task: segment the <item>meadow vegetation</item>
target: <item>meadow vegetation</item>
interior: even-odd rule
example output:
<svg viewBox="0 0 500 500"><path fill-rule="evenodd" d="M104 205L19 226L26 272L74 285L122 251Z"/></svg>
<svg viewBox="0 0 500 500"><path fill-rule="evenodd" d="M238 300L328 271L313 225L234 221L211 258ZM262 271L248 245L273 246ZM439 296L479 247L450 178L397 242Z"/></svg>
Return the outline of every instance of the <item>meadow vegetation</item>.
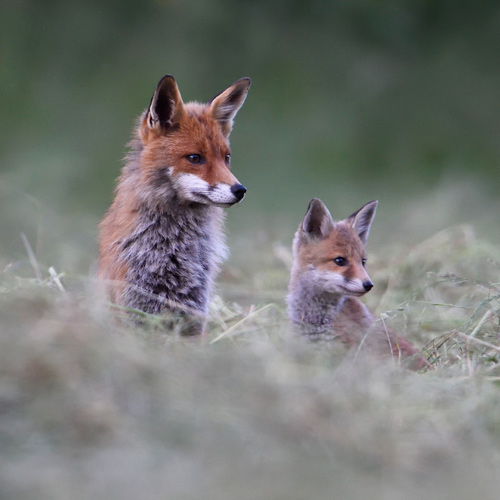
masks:
<svg viewBox="0 0 500 500"><path fill-rule="evenodd" d="M140 326L125 311L110 307L95 282L87 277L43 266L26 238L26 262L8 262L2 271L0 285L0 490L4 498L42 499L91 498L214 498L413 498L496 498L499 486L500 448L500 266L497 249L477 240L469 226L452 227L402 252L381 251L370 254L369 269L376 288L365 297L379 318L421 347L435 369L413 374L400 367L397 358L386 364L369 363L344 352L337 344L313 344L292 331L287 321L284 301L291 257L289 247L279 243L262 249L259 268L225 266L219 285L219 294L213 301L209 331L202 340L178 337L174 318L145 316Z"/></svg>
<svg viewBox="0 0 500 500"><path fill-rule="evenodd" d="M500 264L499 239L500 17L498 2L328 0L254 0L108 0L4 0L0 20L0 104L0 499L45 500L89 499L274 499L498 499L500 489ZM176 318L143 316L141 326L108 302L94 282L97 226L109 204L135 118L146 108L158 80L166 73L176 76L185 100L205 101L240 77L252 77L252 87L231 136L233 172L249 190L244 202L228 210L229 259L220 277L206 337L184 340L176 334ZM288 324L284 299L288 282L293 234L312 197L320 197L339 220L372 199L380 202L368 245L368 270L376 287L363 299L379 318L421 348L435 369L420 373L402 370L397 359L373 366L334 344L313 344L295 334Z"/></svg>

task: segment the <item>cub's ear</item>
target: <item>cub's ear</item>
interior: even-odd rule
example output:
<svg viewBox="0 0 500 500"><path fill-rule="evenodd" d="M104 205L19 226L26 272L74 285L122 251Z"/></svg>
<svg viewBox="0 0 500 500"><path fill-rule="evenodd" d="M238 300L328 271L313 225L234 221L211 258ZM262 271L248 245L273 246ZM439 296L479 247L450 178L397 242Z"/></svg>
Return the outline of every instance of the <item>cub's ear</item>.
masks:
<svg viewBox="0 0 500 500"><path fill-rule="evenodd" d="M320 199L315 198L310 202L305 216L301 224L301 235L308 241L316 239L324 239L331 233L334 228L334 221L328 209Z"/></svg>
<svg viewBox="0 0 500 500"><path fill-rule="evenodd" d="M250 78L242 78L233 83L233 84L224 91L213 98L209 103L212 115L219 124L224 135L228 137L231 131L233 125L233 121L236 114L245 101L251 82Z"/></svg>
<svg viewBox="0 0 500 500"><path fill-rule="evenodd" d="M148 130L154 130L158 132L165 131L175 125L183 114L184 108L180 92L174 78L170 75L165 75L158 84L142 124L142 133L147 136Z"/></svg>
<svg viewBox="0 0 500 500"><path fill-rule="evenodd" d="M371 225L375 216L378 201L371 201L363 206L363 207L349 217L347 220L352 226L357 233L360 239L364 245L366 245Z"/></svg>

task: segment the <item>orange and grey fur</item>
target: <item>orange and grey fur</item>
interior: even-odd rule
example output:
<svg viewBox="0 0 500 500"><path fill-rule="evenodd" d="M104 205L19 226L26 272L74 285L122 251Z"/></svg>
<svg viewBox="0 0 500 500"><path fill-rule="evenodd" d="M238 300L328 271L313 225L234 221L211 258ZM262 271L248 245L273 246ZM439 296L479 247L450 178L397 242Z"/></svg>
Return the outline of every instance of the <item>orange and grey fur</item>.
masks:
<svg viewBox="0 0 500 500"><path fill-rule="evenodd" d="M173 76L167 75L160 80L147 110L142 114L117 186L114 200L100 226L100 251L98 277L107 283L111 300L120 305L149 313L159 313L164 310L177 311L196 320L185 333L196 334L203 331L215 278L220 264L227 254L223 231L224 208L243 200L246 189L231 172L231 154L229 139L235 115L244 102L251 82L249 78L242 78L205 104L194 102L184 104Z"/></svg>
<svg viewBox="0 0 500 500"><path fill-rule="evenodd" d="M408 365L415 370L427 367L428 363L413 344L376 321L373 315L358 298L372 289L373 284L365 268L366 258L365 248L371 225L376 211L377 201L370 202L346 219L335 222L327 208L320 199L313 199L310 203L306 214L295 235L293 246L293 262L287 302L290 320L305 334L314 339L338 339L351 348L362 348L366 352L379 356L392 356L397 359L409 358Z"/></svg>

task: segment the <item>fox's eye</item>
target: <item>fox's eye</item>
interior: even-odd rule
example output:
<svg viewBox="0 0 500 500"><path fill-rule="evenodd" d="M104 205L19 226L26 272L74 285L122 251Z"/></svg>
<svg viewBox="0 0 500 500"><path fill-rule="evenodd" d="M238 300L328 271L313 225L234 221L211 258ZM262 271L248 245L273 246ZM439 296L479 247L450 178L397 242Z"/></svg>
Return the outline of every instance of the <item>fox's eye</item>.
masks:
<svg viewBox="0 0 500 500"><path fill-rule="evenodd" d="M365 258L363 258L362 261L362 265L365 266L366 264L367 259Z"/></svg>
<svg viewBox="0 0 500 500"><path fill-rule="evenodd" d="M187 155L186 158L190 163L196 164L205 163L205 159L202 155L198 154L189 154L191 155Z"/></svg>
<svg viewBox="0 0 500 500"><path fill-rule="evenodd" d="M343 257L338 257L334 259L334 262L336 265L341 267L346 265L348 260Z"/></svg>
<svg viewBox="0 0 500 500"><path fill-rule="evenodd" d="M231 163L231 156L230 154L226 154L225 158L225 162L228 167Z"/></svg>

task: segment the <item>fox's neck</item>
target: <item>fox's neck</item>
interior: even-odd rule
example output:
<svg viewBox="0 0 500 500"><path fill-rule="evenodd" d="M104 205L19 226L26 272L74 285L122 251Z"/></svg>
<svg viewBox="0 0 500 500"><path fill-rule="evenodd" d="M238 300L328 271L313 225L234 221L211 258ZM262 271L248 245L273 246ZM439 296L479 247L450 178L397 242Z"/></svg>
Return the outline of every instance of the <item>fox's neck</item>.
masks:
<svg viewBox="0 0 500 500"><path fill-rule="evenodd" d="M314 282L307 279L307 277L302 276L297 278L290 288L290 292L287 299L289 316L292 322L299 327L304 333L313 334L333 333L332 328L333 322L338 315L346 298L345 294L326 292L318 288Z"/></svg>
<svg viewBox="0 0 500 500"><path fill-rule="evenodd" d="M185 202L180 200L175 192L167 194L161 202L152 205L148 203L142 203L138 211L144 224L154 223L160 220L166 221L170 224L176 224L177 228L188 229L194 227L208 230L214 219L223 219L223 209L212 205L192 202Z"/></svg>
<svg viewBox="0 0 500 500"><path fill-rule="evenodd" d="M159 204L152 205L145 200L137 199L136 223L133 232L123 239L120 248L121 259L126 263L127 269L126 281L134 286L127 286L124 296L126 305L150 313L157 313L166 307L172 309L177 303L207 315L209 298L213 288L213 283L220 264L227 254L222 226L224 217L223 209L216 206L181 202L173 190L165 186L165 196Z"/></svg>

